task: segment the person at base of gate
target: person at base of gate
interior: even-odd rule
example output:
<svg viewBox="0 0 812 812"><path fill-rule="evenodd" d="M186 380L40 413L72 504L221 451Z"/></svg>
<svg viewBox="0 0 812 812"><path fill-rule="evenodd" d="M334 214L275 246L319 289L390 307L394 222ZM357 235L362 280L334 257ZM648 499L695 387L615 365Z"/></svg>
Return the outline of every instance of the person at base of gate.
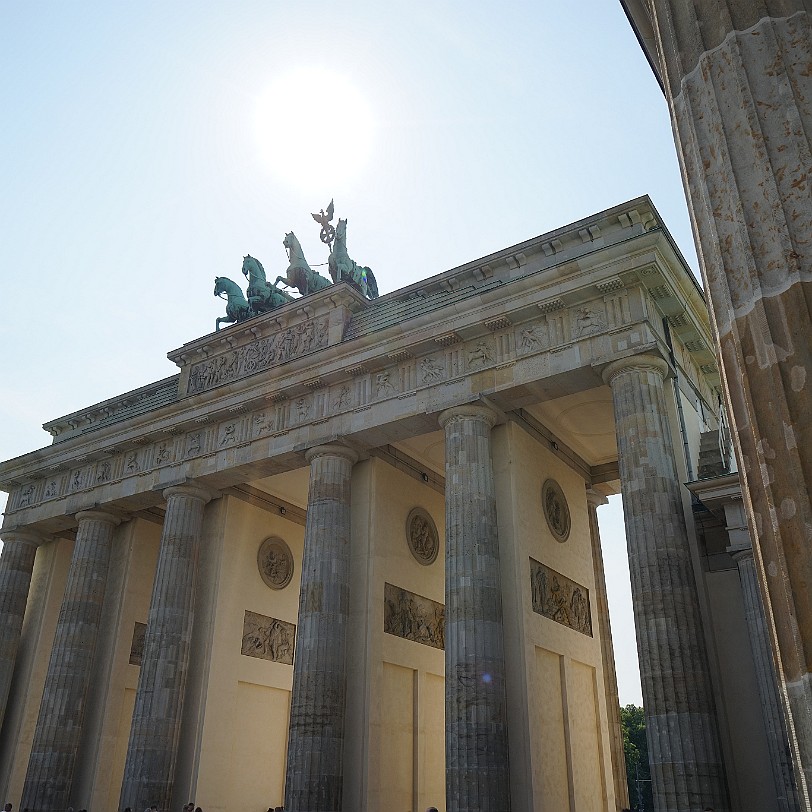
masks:
<svg viewBox="0 0 812 812"><path fill-rule="evenodd" d="M13 805L10 803L6 803L4 807L4 812L12 812Z"/></svg>
<svg viewBox="0 0 812 812"><path fill-rule="evenodd" d="M431 807L427 809L426 812L439 812L437 808L435 807Z"/></svg>

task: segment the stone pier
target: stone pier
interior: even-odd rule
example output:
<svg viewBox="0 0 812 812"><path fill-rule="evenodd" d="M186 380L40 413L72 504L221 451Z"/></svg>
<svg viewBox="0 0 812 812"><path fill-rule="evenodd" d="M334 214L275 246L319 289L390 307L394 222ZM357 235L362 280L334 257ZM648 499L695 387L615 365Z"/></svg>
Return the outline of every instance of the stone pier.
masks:
<svg viewBox="0 0 812 812"><path fill-rule="evenodd" d="M118 517L99 511L82 511L76 517L79 523L66 585L52 648L26 776L20 806L38 812L64 812L72 802L71 789L86 708L87 694L91 679L107 579L114 529L121 522Z"/></svg>
<svg viewBox="0 0 812 812"><path fill-rule="evenodd" d="M164 493L167 504L144 644L144 648L126 759L120 806L138 810L157 804L159 812L167 812L171 809L173 783L185 691L189 668L190 646L194 617L197 566L205 505L212 497L211 492L191 484L169 487Z"/></svg>
<svg viewBox="0 0 812 812"><path fill-rule="evenodd" d="M490 409L476 404L445 410L438 419L445 432L446 476L446 606L445 610L446 692L446 802L448 812L508 812L510 808L510 775L508 747L501 588L494 479L491 452L491 430L498 416Z"/></svg>
<svg viewBox="0 0 812 812"><path fill-rule="evenodd" d="M5 715L5 710L13 674L37 547L44 541L43 537L37 534L25 531L3 531L0 537L4 545L0 556L0 729Z"/></svg>
<svg viewBox="0 0 812 812"><path fill-rule="evenodd" d="M639 355L609 363L603 374L612 391L637 640L655 806L658 812L679 812L711 806L718 812L726 812L730 808L717 728L717 723L694 575L666 410L664 380L669 368L664 359L650 355Z"/></svg>
<svg viewBox="0 0 812 812"><path fill-rule="evenodd" d="M812 128L812 21L807 0L749 3L726 0L649 0L649 16L655 36L706 287L720 345L722 372L748 503L758 569L766 587L768 628L776 648L790 709L790 731L803 797L812 778L812 594L808 587L812 579L812 433L810 385L812 378L812 255L811 138Z"/></svg>
<svg viewBox="0 0 812 812"><path fill-rule="evenodd" d="M340 445L324 445L308 450L306 457L311 466L295 653L288 748L285 808L294 812L338 812L342 809L346 687L347 671L346 656L349 609L350 525L351 472L358 455L351 449Z"/></svg>
<svg viewBox="0 0 812 812"><path fill-rule="evenodd" d="M601 655L604 672L605 697L611 749L610 753L611 757L616 804L618 809L629 807L628 785L622 735L618 689L605 577L602 548L597 516L597 506L608 504L608 500L601 494L590 488L585 492L588 506L593 568L595 576L595 603L601 643Z"/></svg>

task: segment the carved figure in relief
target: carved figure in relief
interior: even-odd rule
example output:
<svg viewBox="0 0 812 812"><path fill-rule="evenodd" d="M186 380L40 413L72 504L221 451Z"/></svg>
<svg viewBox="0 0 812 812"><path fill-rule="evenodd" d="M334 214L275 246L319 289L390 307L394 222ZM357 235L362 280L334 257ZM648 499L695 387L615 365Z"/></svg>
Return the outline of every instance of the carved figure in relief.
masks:
<svg viewBox="0 0 812 812"><path fill-rule="evenodd" d="M581 589L577 587L573 590L570 601L571 617L575 628L580 631L587 631L589 614L588 611L588 606L584 595Z"/></svg>
<svg viewBox="0 0 812 812"><path fill-rule="evenodd" d="M343 385L340 390L338 395L333 403L334 408L338 409L342 409L347 405L350 393L350 389L348 385Z"/></svg>
<svg viewBox="0 0 812 812"><path fill-rule="evenodd" d="M377 284L374 275L369 267L359 265L349 257L346 244L346 235L347 219L339 219L335 234L335 243L329 256L328 265L331 277L335 283L347 281L367 298L374 299L379 296Z"/></svg>
<svg viewBox="0 0 812 812"><path fill-rule="evenodd" d="M291 551L285 542L277 537L271 537L263 541L258 551L257 561L259 572L264 582L272 589L283 589L291 582L293 571L293 559Z"/></svg>
<svg viewBox="0 0 812 812"><path fill-rule="evenodd" d="M476 343L474 349L468 351L468 362L470 367L483 367L487 364L493 362L493 354L491 349L487 342L483 340Z"/></svg>
<svg viewBox="0 0 812 812"><path fill-rule="evenodd" d="M126 455L125 462L125 468L128 472L133 473L139 471L140 469L137 452L131 452Z"/></svg>
<svg viewBox="0 0 812 812"><path fill-rule="evenodd" d="M191 456L200 453L201 447L201 432L194 432L188 435L187 456Z"/></svg>
<svg viewBox="0 0 812 812"><path fill-rule="evenodd" d="M20 493L18 504L19 508L26 507L30 505L32 501L35 490L34 484L28 484Z"/></svg>
<svg viewBox="0 0 812 812"><path fill-rule="evenodd" d="M166 442L162 442L157 449L156 458L156 464L162 464L169 461L171 457L171 448L170 444Z"/></svg>
<svg viewBox="0 0 812 812"><path fill-rule="evenodd" d="M253 420L256 431L260 434L266 432L272 432L274 429L273 419L268 416L266 420L266 413L261 412L254 416Z"/></svg>
<svg viewBox="0 0 812 812"><path fill-rule="evenodd" d="M536 326L531 326L522 330L520 334L520 347L526 351L531 351L543 347L544 343L542 336Z"/></svg>
<svg viewBox="0 0 812 812"><path fill-rule="evenodd" d="M390 374L387 370L376 374L375 384L377 396L392 394L396 391L390 377Z"/></svg>
<svg viewBox="0 0 812 812"><path fill-rule="evenodd" d="M605 326L602 318L598 312L588 307L581 307L576 312L576 332L578 336L587 335L602 330Z"/></svg>
<svg viewBox="0 0 812 812"><path fill-rule="evenodd" d="M295 625L287 622L246 611L245 615L241 654L292 665L293 659Z"/></svg>
<svg viewBox="0 0 812 812"><path fill-rule="evenodd" d="M236 424L230 422L223 427L220 440L220 447L233 444L236 442Z"/></svg>
<svg viewBox="0 0 812 812"><path fill-rule="evenodd" d="M71 489L76 490L83 488L83 472L80 470L76 470L74 473L71 484Z"/></svg>
<svg viewBox="0 0 812 812"><path fill-rule="evenodd" d="M384 608L384 632L437 648L444 649L444 606L429 599L387 583L385 587Z"/></svg>
<svg viewBox="0 0 812 812"><path fill-rule="evenodd" d="M430 383L440 381L443 377L443 369L441 365L437 363L435 359L431 357L426 357L421 360L420 365L423 383Z"/></svg>
<svg viewBox="0 0 812 812"><path fill-rule="evenodd" d="M111 462L106 460L99 463L96 470L96 483L102 483L108 481L111 475Z"/></svg>
<svg viewBox="0 0 812 812"><path fill-rule="evenodd" d="M297 288L302 296L324 288L331 284L330 280L313 271L305 259L301 245L293 232L289 232L285 236L283 244L288 251L289 263L285 276L278 276L274 283L276 287L281 281L285 286Z"/></svg>
<svg viewBox="0 0 812 812"><path fill-rule="evenodd" d="M45 490L44 497L46 499L54 498L57 494L57 484L56 480L52 480L48 482Z"/></svg>
<svg viewBox="0 0 812 812"><path fill-rule="evenodd" d="M302 421L308 418L310 410L310 403L308 399L304 397L300 397L296 402L296 406L298 419Z"/></svg>

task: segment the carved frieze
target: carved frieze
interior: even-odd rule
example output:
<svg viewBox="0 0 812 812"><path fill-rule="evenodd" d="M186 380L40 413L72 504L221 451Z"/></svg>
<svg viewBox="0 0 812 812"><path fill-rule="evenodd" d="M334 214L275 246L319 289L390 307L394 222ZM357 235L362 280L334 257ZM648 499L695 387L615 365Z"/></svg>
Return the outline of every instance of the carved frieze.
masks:
<svg viewBox="0 0 812 812"><path fill-rule="evenodd" d="M296 628L295 624L246 610L244 614L244 623L241 650L241 654L249 656L281 663L289 665L293 664Z"/></svg>
<svg viewBox="0 0 812 812"><path fill-rule="evenodd" d="M530 557L530 567L532 606L534 612L588 636L593 637L588 588L581 585Z"/></svg>
<svg viewBox="0 0 812 812"><path fill-rule="evenodd" d="M192 365L186 394L196 394L256 373L327 346L328 338L328 317L307 321L204 361Z"/></svg>
<svg viewBox="0 0 812 812"><path fill-rule="evenodd" d="M262 542L257 553L257 564L260 575L267 586L275 590L284 589L291 582L294 566L293 556L289 546L279 537L269 537Z"/></svg>
<svg viewBox="0 0 812 812"><path fill-rule="evenodd" d="M393 635L439 649L444 649L444 605L386 582L384 600L384 631Z"/></svg>
<svg viewBox="0 0 812 812"><path fill-rule="evenodd" d="M148 624L135 622L133 632L131 644L131 649L129 657L129 663L137 666L141 666L143 657L146 629Z"/></svg>
<svg viewBox="0 0 812 812"><path fill-rule="evenodd" d="M570 533L571 521L567 500L559 484L554 479L547 479L542 486L542 505L546 521L551 532L558 541L562 542L566 541Z"/></svg>
<svg viewBox="0 0 812 812"><path fill-rule="evenodd" d="M415 559L422 565L430 565L436 560L439 547L439 536L434 520L428 512L419 507L415 507L409 513L406 524L406 535L409 548Z"/></svg>

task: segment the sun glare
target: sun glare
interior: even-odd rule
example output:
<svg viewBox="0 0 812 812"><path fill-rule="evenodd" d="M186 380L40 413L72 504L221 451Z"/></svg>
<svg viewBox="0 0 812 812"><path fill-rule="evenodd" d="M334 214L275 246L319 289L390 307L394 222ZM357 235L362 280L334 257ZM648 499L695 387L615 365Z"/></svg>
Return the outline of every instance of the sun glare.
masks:
<svg viewBox="0 0 812 812"><path fill-rule="evenodd" d="M339 182L350 180L358 173L370 153L374 129L374 120L369 106L359 91L344 77L329 70L313 69L297 70L280 75L258 100L256 111L256 133L263 160L276 175L295 186L307 190L327 189Z"/></svg>

